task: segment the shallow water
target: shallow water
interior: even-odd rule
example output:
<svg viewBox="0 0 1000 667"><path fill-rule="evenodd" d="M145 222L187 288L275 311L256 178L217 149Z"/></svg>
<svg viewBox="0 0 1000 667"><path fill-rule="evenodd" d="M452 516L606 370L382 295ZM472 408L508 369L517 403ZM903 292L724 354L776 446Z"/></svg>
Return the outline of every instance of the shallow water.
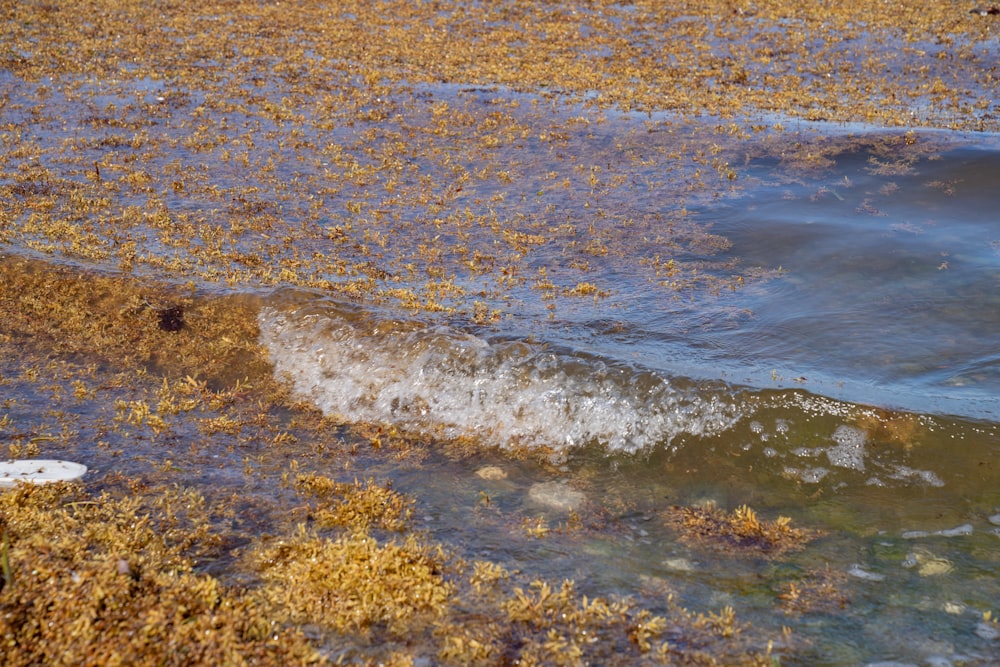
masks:
<svg viewBox="0 0 1000 667"><path fill-rule="evenodd" d="M299 125L228 110L228 141L254 134L253 162L220 157L221 149L184 143L192 128L170 119L204 111L205 102L144 81L128 91L90 91L85 103L49 90L48 107L61 117L31 124L22 140L39 145L37 155L7 157L5 184L18 183L19 206L5 229L8 250L106 270L127 270L219 291L233 269L232 289L262 294L261 341L296 393L338 421L385 423L446 441L468 439L483 451L471 460L433 452L418 466L384 460L371 469L415 497L427 531L458 548L541 576L575 578L587 592L640 596L651 606L668 587L694 609L735 607L741 618L777 632L786 624L812 644L798 653L801 664L854 664L879 661L991 664L999 645L978 624L1000 595L1000 264L1000 221L996 216L1000 145L993 136L885 133L872 128L811 125L726 139L716 121L601 113L499 89L421 86L413 100L372 99L381 121L323 129L308 125L310 144L287 150ZM783 562L720 555L680 543L663 518L670 505L710 503L730 508L746 503L768 518L786 516L825 535ZM95 216L103 254L87 255L78 237L31 226L51 186L18 178L40 164L73 184L123 179ZM376 287L422 289L445 276L466 293L436 295L453 313L403 307L384 297L362 306L334 288L367 271ZM774 609L776 593L824 568L842 576L843 606L799 615ZM141 442L125 457L82 446L103 467L134 473L162 466L158 451ZM553 481L583 493L582 529L557 530L572 518L539 494ZM445 140L413 129L433 116L436 101L470 117L465 130ZM329 287L290 287L246 268L300 262ZM528 131L514 141L483 147L482 122L500 108ZM231 469L244 453L219 448L201 484L241 483ZM4 110L13 124L24 121L33 92L18 89ZM394 182L374 167L390 148L408 155ZM545 449L547 466L507 458L506 448ZM125 180L132 160L140 160L155 189ZM542 539L510 528L521 520L557 529ZM32 410L44 412L45 399L12 385ZM163 212L193 235L173 236L156 214ZM427 202L421 179L451 188ZM475 475L487 462L505 470L503 480ZM500 314L477 318L471 299ZM186 185L173 180L181 162L189 169ZM119 118L142 118L134 128L119 129ZM319 254L339 261L308 265ZM87 175L96 158L103 174ZM137 244L128 260L119 248ZM462 180L479 168L490 175Z"/></svg>
<svg viewBox="0 0 1000 667"><path fill-rule="evenodd" d="M649 288L649 277L629 272L627 256L610 259L602 267L616 284L614 309L603 304L560 306L555 317L525 314L484 327L454 318L420 317L348 305L304 292L276 295L260 313L262 337L280 374L287 374L299 394L340 419L382 421L442 437L471 437L493 446L549 446L563 473L514 470L501 482L482 481L462 465L428 483L425 473L395 473L402 486L429 504L428 527L442 535L455 535L472 551L585 582L595 591L635 594L663 580L693 605L731 606L764 627L791 624L812 642L803 664L852 664L875 660L989 662L998 646L977 623L1000 595L995 570L1000 559L1000 431L996 420L1000 410L1000 224L993 212L998 197L988 184L1000 166L1000 151L939 136L940 149L881 174L871 146L880 139L859 135L829 168L810 175L749 159L744 173L751 182L738 195L693 209L692 217L732 243L713 260L732 257L737 271L767 270L768 279L697 302ZM771 517L783 515L827 533L788 563L742 562L686 547L663 525L661 513L670 504L710 502L729 508L746 502ZM502 537L481 510L480 497L486 493L494 511L564 520L566 514L532 500L532 486L557 479L583 491L590 505L617 508L621 529L579 537L547 537L545 545ZM798 617L774 612L773 597L783 586L824 567L842 575L843 608Z"/></svg>

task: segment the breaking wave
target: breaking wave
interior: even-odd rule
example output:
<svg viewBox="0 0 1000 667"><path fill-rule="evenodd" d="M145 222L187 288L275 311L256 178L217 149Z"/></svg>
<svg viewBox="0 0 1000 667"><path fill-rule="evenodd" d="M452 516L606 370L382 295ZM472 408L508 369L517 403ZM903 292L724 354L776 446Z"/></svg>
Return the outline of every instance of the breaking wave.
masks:
<svg viewBox="0 0 1000 667"><path fill-rule="evenodd" d="M388 423L415 432L448 438L471 437L487 446L549 447L557 451L598 442L613 451L635 452L683 435L713 435L731 427L745 411L725 389L712 390L633 366L526 340L490 340L453 328L415 320L398 319L359 306L314 300L285 307L265 307L259 313L260 339L269 352L277 374L290 380L296 395L317 405L325 414L350 422Z"/></svg>

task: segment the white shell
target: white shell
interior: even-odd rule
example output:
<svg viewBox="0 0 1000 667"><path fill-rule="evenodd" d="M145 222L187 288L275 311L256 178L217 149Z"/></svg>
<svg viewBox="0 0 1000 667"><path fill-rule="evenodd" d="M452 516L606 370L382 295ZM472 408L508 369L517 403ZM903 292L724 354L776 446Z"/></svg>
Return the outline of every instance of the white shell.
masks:
<svg viewBox="0 0 1000 667"><path fill-rule="evenodd" d="M87 466L69 461L36 459L38 460L16 460L0 461L0 488L13 487L17 481L21 481L41 484L58 481L71 481L81 478L87 471Z"/></svg>

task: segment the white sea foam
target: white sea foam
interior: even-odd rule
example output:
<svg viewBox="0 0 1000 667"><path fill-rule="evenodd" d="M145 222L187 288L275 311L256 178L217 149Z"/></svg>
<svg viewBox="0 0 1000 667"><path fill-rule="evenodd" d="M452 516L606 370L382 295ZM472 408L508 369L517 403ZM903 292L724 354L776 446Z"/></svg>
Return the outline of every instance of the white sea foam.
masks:
<svg viewBox="0 0 1000 667"><path fill-rule="evenodd" d="M864 430L846 425L841 425L834 431L833 438L837 445L826 449L827 457L832 465L863 471L865 470L865 447L867 440L867 435Z"/></svg>
<svg viewBox="0 0 1000 667"><path fill-rule="evenodd" d="M543 344L521 341L490 341L452 328L390 318L358 307L323 302L286 308L264 307L259 314L260 340L268 350L277 374L290 380L295 394L314 403L326 414L351 422L391 423L413 431L445 437L472 437L488 446L547 446L559 450L595 442L617 451L638 451L682 434L709 435L728 429L741 415L741 409L725 391L712 393L680 386L655 373L575 353L553 351Z"/></svg>

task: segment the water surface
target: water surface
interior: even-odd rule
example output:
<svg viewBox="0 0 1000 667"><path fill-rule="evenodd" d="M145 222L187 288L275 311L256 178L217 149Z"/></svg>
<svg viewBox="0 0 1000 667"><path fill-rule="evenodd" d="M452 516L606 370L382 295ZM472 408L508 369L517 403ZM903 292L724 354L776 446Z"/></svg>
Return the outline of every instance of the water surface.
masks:
<svg viewBox="0 0 1000 667"><path fill-rule="evenodd" d="M530 488L554 478L534 470L515 470L501 483L476 478L475 463L457 467L454 480L429 489L423 472L399 480L434 506L427 525L458 534L474 553L508 554L510 560L586 581L596 591L638 592L666 580L694 604L731 605L766 626L794 623L813 643L805 659L808 664L854 664L872 660L990 662L996 644L977 623L996 598L1000 515L999 330L1000 230L989 180L1000 165L1000 154L986 142L971 147L963 137L931 136L935 150L885 166L885 144L906 146L901 135L843 132L829 162L814 170L746 154L740 191L691 208L689 223L726 242L705 256L717 274L757 276L739 288L688 292L665 289L626 252L607 254L587 276L596 283L615 285L610 299L561 303L553 311L516 306L513 317L482 326L458 317L429 317L351 306L310 292L275 296L260 313L261 339L300 395L340 418L382 421L445 438L470 437L501 449L526 446L552 449L558 478L582 491L593 506L616 507L624 533L586 538L549 538L546 547L491 537L491 522L468 508L486 493L495 511L565 520L563 513L532 501ZM743 503L824 531L825 536L785 564L721 557L680 544L659 518L669 504L709 502L732 508ZM775 612L773 595L817 570L840 574L843 605L803 616Z"/></svg>
<svg viewBox="0 0 1000 667"><path fill-rule="evenodd" d="M372 424L422 434L434 443L419 463L374 455L366 472L389 479L416 498L425 529L465 554L490 557L535 576L575 578L589 594L637 596L655 610L668 588L697 610L733 606L741 617L778 635L785 624L804 641L789 662L840 665L893 660L916 664L992 664L999 645L981 620L1000 598L1000 326L1000 228L996 182L1000 152L995 136L811 124L774 128L775 119L721 119L610 112L503 88L428 84L367 89L363 120L270 81L238 94L143 80L118 84L80 82L70 91L28 85L8 91L3 114L19 132L6 132L2 184L9 196L2 231L6 251L74 266L188 283L195 294L253 294L261 338L278 377L337 424ZM803 551L778 561L703 550L679 540L664 518L670 506L711 503L730 510L742 504L823 533ZM152 435L115 454L103 450L97 418L79 407L81 452L99 469L149 475L167 465ZM819 572L833 573L839 602L800 613L775 607L790 583L804 585ZM249 453L212 443L201 456L211 470L191 483L239 487ZM19 420L44 419L48 397L13 382ZM539 494L554 483L583 494L575 516ZM477 475L487 463L504 469L503 480ZM253 492L282 494L274 475ZM198 429L176 429L181 443ZM32 112L41 97L47 114Z"/></svg>

